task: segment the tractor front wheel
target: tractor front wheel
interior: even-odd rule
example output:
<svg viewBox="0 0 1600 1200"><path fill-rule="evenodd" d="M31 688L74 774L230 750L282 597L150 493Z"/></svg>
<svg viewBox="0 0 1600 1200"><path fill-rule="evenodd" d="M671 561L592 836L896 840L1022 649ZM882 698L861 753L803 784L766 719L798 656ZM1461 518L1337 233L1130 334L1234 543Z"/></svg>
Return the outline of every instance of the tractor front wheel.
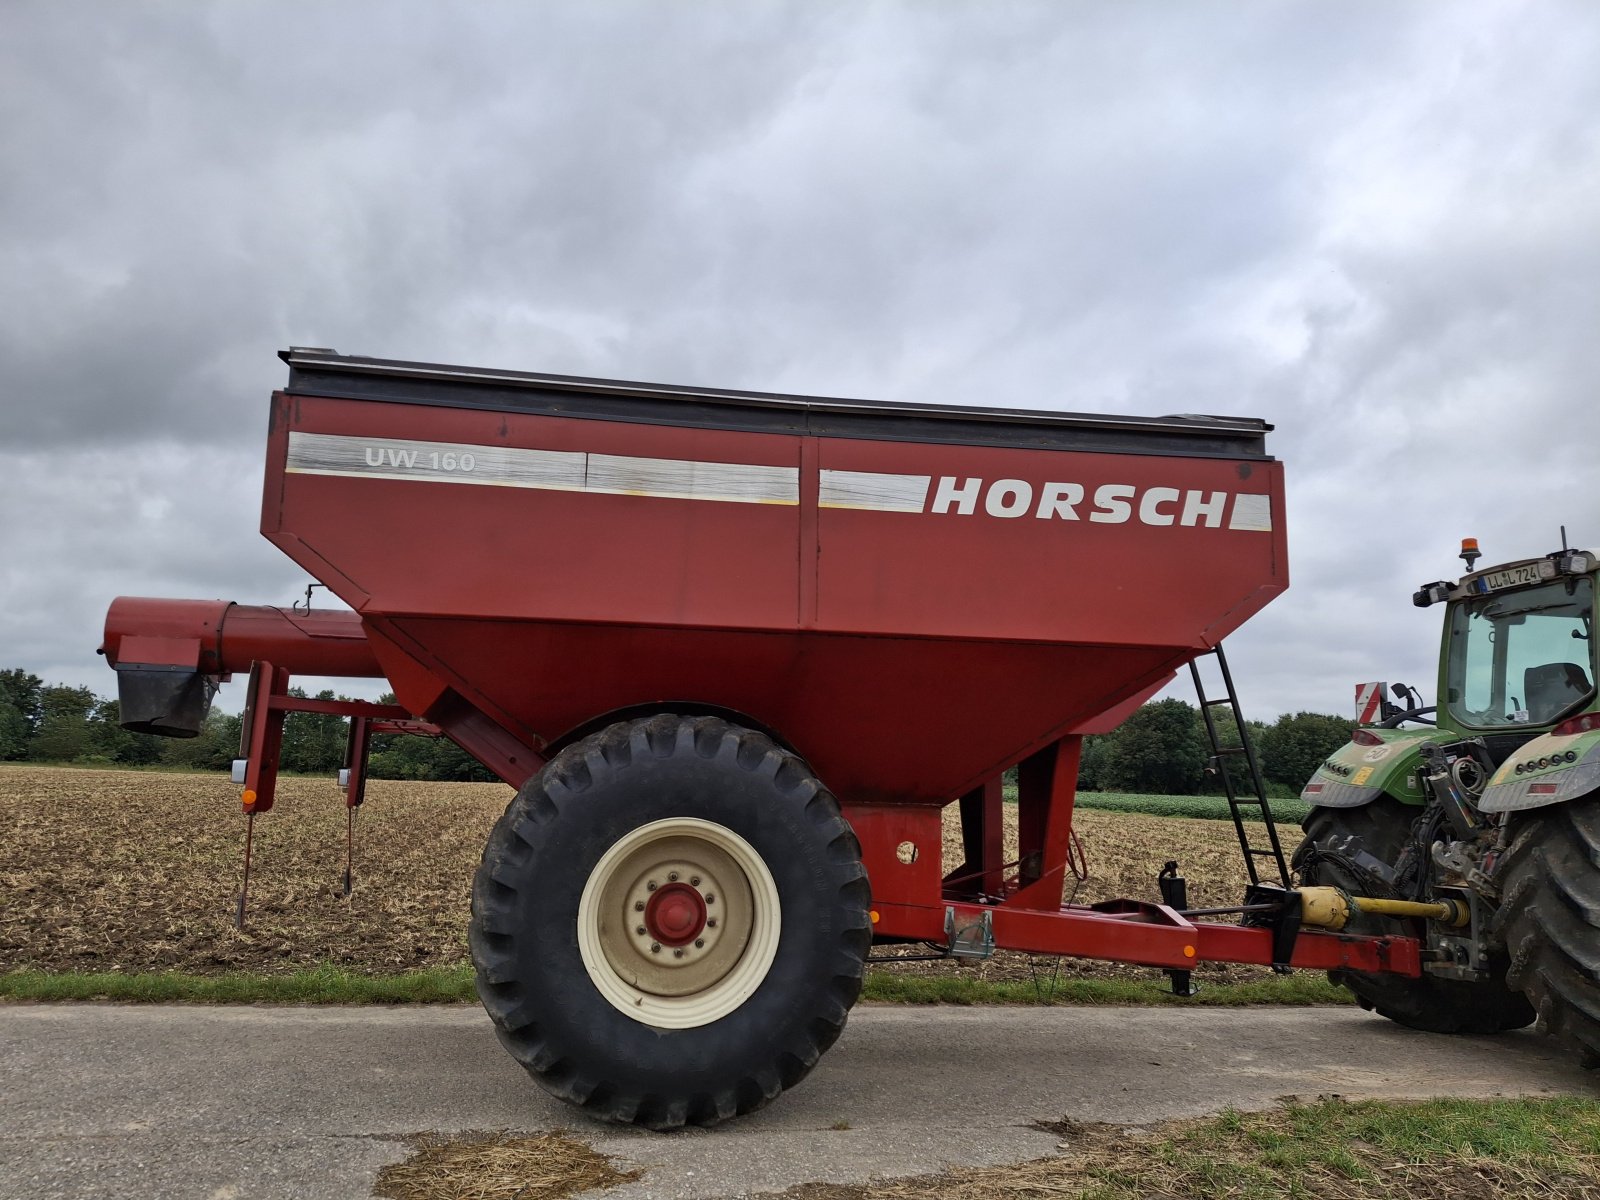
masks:
<svg viewBox="0 0 1600 1200"><path fill-rule="evenodd" d="M1532 1000L1545 1031L1576 1053L1584 1067L1600 1068L1600 797L1589 798L1513 817L1510 846L1501 866L1502 900L1494 925L1510 956L1508 979Z"/></svg>
<svg viewBox="0 0 1600 1200"><path fill-rule="evenodd" d="M492 832L474 882L470 940L479 994L503 1043L545 1089L603 1119L661 1129L710 1124L759 1108L805 1076L839 1034L860 989L871 937L870 894L858 843L835 801L804 762L763 735L712 717L661 716L612 726L565 749L522 789Z"/></svg>
<svg viewBox="0 0 1600 1200"><path fill-rule="evenodd" d="M1504 959L1495 964L1495 977L1481 982L1448 979L1426 974L1418 978L1338 970L1329 972L1329 981L1349 987L1362 1007L1408 1027L1431 1032L1457 1034L1491 1034L1524 1027L1536 1020L1533 1008L1521 993L1506 985ZM1397 858L1419 811L1383 794L1370 803L1354 809L1314 808L1302 824L1306 835L1293 860L1304 884L1330 884L1356 894L1368 894L1367 883L1338 862L1337 852L1351 834L1359 838L1364 851L1391 865ZM1362 935L1422 937L1424 931L1421 921L1356 914L1344 929ZM1331 858L1312 851L1333 853Z"/></svg>

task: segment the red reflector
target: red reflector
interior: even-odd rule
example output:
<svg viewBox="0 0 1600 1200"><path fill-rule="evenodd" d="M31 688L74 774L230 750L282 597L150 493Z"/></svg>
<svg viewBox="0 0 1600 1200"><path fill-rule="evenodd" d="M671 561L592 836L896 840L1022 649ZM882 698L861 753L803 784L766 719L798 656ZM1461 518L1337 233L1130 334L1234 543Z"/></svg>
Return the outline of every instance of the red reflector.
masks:
<svg viewBox="0 0 1600 1200"><path fill-rule="evenodd" d="M1312 783L1307 785L1304 792L1315 793L1322 791L1324 785L1320 783Z"/></svg>
<svg viewBox="0 0 1600 1200"><path fill-rule="evenodd" d="M1384 745L1383 739L1376 735L1364 729L1357 729L1352 733L1351 740L1354 744L1366 746Z"/></svg>
<svg viewBox="0 0 1600 1200"><path fill-rule="evenodd" d="M1600 729L1600 714L1591 713L1572 718L1556 726L1552 731L1553 736L1572 736L1582 733Z"/></svg>
<svg viewBox="0 0 1600 1200"><path fill-rule="evenodd" d="M1530 786L1528 790L1529 794L1534 795L1548 795L1555 794L1558 790L1558 785L1555 783L1535 783Z"/></svg>

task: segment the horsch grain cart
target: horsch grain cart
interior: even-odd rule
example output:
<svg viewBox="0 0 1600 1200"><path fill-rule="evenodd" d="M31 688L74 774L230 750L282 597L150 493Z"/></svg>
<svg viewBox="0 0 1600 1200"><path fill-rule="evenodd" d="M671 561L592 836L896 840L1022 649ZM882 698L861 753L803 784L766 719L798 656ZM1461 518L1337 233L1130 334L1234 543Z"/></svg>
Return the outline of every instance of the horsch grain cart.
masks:
<svg viewBox="0 0 1600 1200"><path fill-rule="evenodd" d="M1185 974L1198 961L1261 963L1416 978L1423 967L1415 935L1312 931L1321 909L1285 886L1262 881L1228 920L1200 920L1170 877L1162 898L1063 907L1081 736L1108 729L1287 586L1282 477L1258 420L1203 417L1146 419L839 401L443 367L293 350L288 385L271 398L262 533L355 611L350 613L124 598L110 608L103 649L119 675L124 723L150 732L194 734L219 676L252 672L241 781L248 814L271 808L283 714L304 709L352 716L347 804L359 803L367 734L389 723L428 722L519 791L491 836L473 887L471 944L480 995L509 1051L550 1091L602 1117L658 1128L710 1123L758 1108L804 1076L842 1030L873 942L927 942L953 955L984 956L997 948L1128 961ZM399 706L299 700L286 694L294 674L385 676ZM1012 858L1002 836L1001 772L1018 766L1020 841ZM966 863L941 874L941 809L959 803ZM1445 917L1455 910L1420 901L1405 911Z"/></svg>

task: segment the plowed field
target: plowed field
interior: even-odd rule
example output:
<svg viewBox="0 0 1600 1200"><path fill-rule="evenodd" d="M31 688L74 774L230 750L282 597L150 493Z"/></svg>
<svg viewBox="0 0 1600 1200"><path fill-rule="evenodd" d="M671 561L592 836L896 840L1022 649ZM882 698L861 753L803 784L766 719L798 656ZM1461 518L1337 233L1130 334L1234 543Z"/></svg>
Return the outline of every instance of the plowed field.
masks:
<svg viewBox="0 0 1600 1200"><path fill-rule="evenodd" d="M503 785L373 782L356 821L354 891L342 895L347 823L341 795L328 779L285 779L273 811L257 818L248 923L242 932L232 926L245 836L236 787L220 776L0 766L0 968L87 971L283 972L326 963L377 973L465 963L470 880L489 829L512 795ZM1237 903L1245 878L1231 824L1080 810L1077 821L1091 873L1073 897L1080 902L1124 896L1155 898L1155 875L1165 858L1181 859L1194 905ZM984 979L1026 979L1055 970L1055 961L1001 953L983 964L909 963L892 969L925 973L966 972ZM1065 962L1061 976L1140 971L1097 963ZM1213 967L1200 973L1234 980L1263 975L1257 968ZM947 812L946 868L956 839L953 808Z"/></svg>

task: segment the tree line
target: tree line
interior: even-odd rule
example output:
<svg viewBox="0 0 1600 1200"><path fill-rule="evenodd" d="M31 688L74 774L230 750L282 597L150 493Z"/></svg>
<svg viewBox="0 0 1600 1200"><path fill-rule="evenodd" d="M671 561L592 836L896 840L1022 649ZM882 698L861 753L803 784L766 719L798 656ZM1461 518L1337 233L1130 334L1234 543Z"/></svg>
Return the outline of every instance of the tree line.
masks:
<svg viewBox="0 0 1600 1200"><path fill-rule="evenodd" d="M167 739L120 729L117 701L99 697L86 687L45 686L39 677L15 668L0 671L0 761L64 762L85 765L227 770L239 751L241 716L212 709L199 736L192 739ZM1184 701L1169 699L1145 704L1113 732L1086 738L1078 786L1087 790L1180 795L1222 791L1198 710ZM1265 778L1274 791L1296 793L1324 758L1349 738L1354 722L1325 714L1303 712L1279 717L1275 723L1247 722ZM443 781L488 781L493 777L449 739L383 734L373 739L368 771L373 778ZM286 718L280 764L284 771L328 775L343 765L348 729L344 717L294 712ZM1223 717L1220 734L1225 745L1239 743L1231 717ZM1227 766L1239 786L1246 781L1242 759L1233 758ZM314 698L323 700L345 699L326 689Z"/></svg>
<svg viewBox="0 0 1600 1200"><path fill-rule="evenodd" d="M1079 777L1079 788L1096 791L1176 795L1223 792L1223 783L1212 755L1202 716L1196 707L1176 698L1144 704L1113 732L1086 737ZM1270 794L1296 796L1321 762L1349 739L1357 724L1349 719L1310 711L1282 715L1272 724L1246 720L1246 726ZM1238 746L1241 740L1231 714L1215 715L1221 745ZM1237 789L1249 790L1248 768L1242 755L1223 760Z"/></svg>
<svg viewBox="0 0 1600 1200"><path fill-rule="evenodd" d="M99 697L88 688L46 684L37 676L16 668L0 671L0 761L28 761L112 767L166 767L195 770L228 770L239 751L242 716L211 709L197 738L175 739L128 732L118 725L118 701ZM389 734L374 736L369 754L369 776L379 778L448 781L491 781L494 776L448 739ZM344 765L348 725L344 718L324 714L292 713L285 718L280 768L290 773L331 774ZM326 689L314 697L320 700L348 699ZM306 693L295 687L290 694L304 698ZM395 703L392 694L379 698L384 703Z"/></svg>

